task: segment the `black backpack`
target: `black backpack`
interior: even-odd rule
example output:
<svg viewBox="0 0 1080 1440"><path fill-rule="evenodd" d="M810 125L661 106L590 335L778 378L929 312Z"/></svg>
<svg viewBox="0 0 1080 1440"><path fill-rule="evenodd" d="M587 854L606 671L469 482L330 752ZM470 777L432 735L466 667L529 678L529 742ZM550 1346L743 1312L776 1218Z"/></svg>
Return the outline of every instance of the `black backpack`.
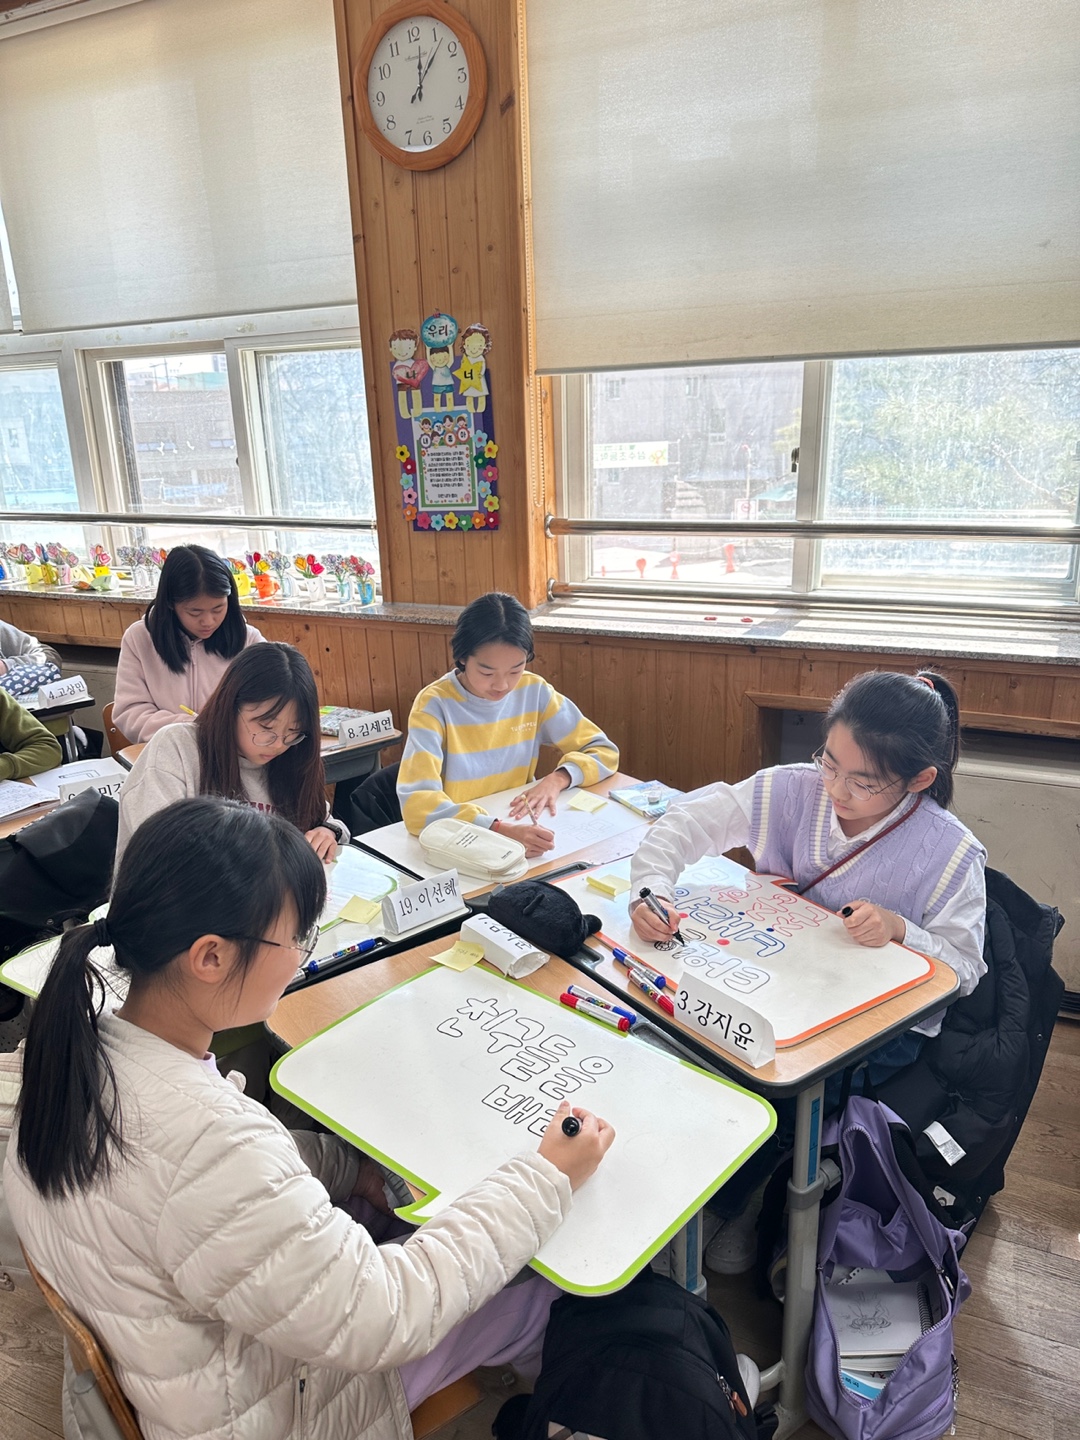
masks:
<svg viewBox="0 0 1080 1440"><path fill-rule="evenodd" d="M573 1440L576 1436L603 1440L766 1440L776 1426L774 1411L752 1412L725 1321L703 1300L646 1267L624 1290L602 1297L561 1296L552 1307L544 1344L542 1369L533 1396L515 1396L502 1407L492 1429L498 1440Z"/></svg>
<svg viewBox="0 0 1080 1440"><path fill-rule="evenodd" d="M118 802L90 788L0 842L0 930L10 925L32 934L51 929L58 933L66 919L82 919L109 896L118 827Z"/></svg>

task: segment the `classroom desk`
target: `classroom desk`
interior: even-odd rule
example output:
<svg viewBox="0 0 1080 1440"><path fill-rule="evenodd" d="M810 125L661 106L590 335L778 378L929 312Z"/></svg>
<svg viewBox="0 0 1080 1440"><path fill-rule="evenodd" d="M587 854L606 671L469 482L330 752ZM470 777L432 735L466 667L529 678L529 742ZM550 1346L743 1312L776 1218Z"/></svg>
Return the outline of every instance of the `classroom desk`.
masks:
<svg viewBox="0 0 1080 1440"><path fill-rule="evenodd" d="M612 863L635 853L651 823L642 819L639 824L587 847L552 860L537 859L520 878L544 878ZM582 787L590 793L605 795L613 788L639 783L633 778L621 772L617 773L590 787ZM462 892L466 900L487 894L492 888L491 881L484 881L462 874ZM375 855L382 854L375 845L368 843L368 836L359 835L354 842ZM409 868L403 861L389 854L384 856L404 870Z"/></svg>
<svg viewBox="0 0 1080 1440"><path fill-rule="evenodd" d="M927 981L777 1054L774 1060L756 1069L672 1021L643 993L627 984L624 973L607 951L591 947L573 962L578 969L628 1003L690 1049L702 1064L713 1066L770 1101L795 1096L796 1110L793 1175L788 1188L788 1247L781 1359L762 1374L762 1390L779 1387L777 1440L794 1433L805 1422L804 1375L811 1325L815 1285L819 1210L826 1183L819 1168L825 1080L946 1005L960 987L955 971L941 961L934 961L934 972Z"/></svg>
<svg viewBox="0 0 1080 1440"><path fill-rule="evenodd" d="M91 695L81 700L65 702L61 704L44 708L37 706L36 693L18 698L20 703L41 722L60 720L67 720L67 726L63 734L55 736L61 745L66 761L74 761L77 757L72 732L71 716L75 711L85 708L91 708L97 703Z"/></svg>
<svg viewBox="0 0 1080 1440"><path fill-rule="evenodd" d="M47 814L58 805L59 801L54 799L45 801L27 810L18 812L0 819L0 840L15 833L25 826ZM12 783L21 783L30 784L30 780L21 780Z"/></svg>
<svg viewBox="0 0 1080 1440"><path fill-rule="evenodd" d="M375 770L379 751L400 741L401 733L395 730L371 740L363 740L344 745L332 736L321 736L321 750L326 782L332 783L364 777ZM130 770L145 748L145 742L131 744L121 749L114 758Z"/></svg>

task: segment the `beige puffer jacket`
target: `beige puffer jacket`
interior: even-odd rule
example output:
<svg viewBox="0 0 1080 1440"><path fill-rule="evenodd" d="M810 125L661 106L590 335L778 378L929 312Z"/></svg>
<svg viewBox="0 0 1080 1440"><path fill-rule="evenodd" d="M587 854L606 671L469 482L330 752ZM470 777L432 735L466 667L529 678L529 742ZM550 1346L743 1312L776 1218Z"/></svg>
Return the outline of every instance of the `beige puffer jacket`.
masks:
<svg viewBox="0 0 1080 1440"><path fill-rule="evenodd" d="M377 1248L366 1231L330 1202L349 1193L358 1171L355 1155L333 1137L313 1137L316 1179L281 1123L200 1061L114 1015L100 1019L102 1040L118 1078L127 1154L107 1179L75 1198L44 1201L18 1166L13 1142L4 1171L6 1195L17 1230L31 1258L69 1304L91 1324L113 1358L121 1385L137 1409L146 1440L411 1440L411 1426L396 1366L428 1352L455 1324L498 1291L554 1232L570 1206L567 1178L535 1153L516 1156L405 1242Z"/></svg>

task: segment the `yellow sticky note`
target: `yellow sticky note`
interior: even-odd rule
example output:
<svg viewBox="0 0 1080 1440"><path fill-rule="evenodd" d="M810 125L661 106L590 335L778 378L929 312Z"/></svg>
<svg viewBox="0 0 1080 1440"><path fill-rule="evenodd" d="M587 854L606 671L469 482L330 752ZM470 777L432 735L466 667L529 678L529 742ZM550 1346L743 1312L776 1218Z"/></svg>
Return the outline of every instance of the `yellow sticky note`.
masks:
<svg viewBox="0 0 1080 1440"><path fill-rule="evenodd" d="M460 940L455 943L453 947L434 956L435 961L453 970L460 972L472 967L483 957L483 950L481 946Z"/></svg>
<svg viewBox="0 0 1080 1440"><path fill-rule="evenodd" d="M381 905L374 901L364 899L358 896L353 896L341 910L339 918L346 921L363 925L369 925L375 917L381 914Z"/></svg>
<svg viewBox="0 0 1080 1440"><path fill-rule="evenodd" d="M592 888L612 898L616 898L630 889L629 880L612 874L602 875L595 875L589 874L587 878L587 885Z"/></svg>
<svg viewBox="0 0 1080 1440"><path fill-rule="evenodd" d="M575 796L568 803L568 808L593 813L607 804L607 800L603 797L585 790L579 790Z"/></svg>

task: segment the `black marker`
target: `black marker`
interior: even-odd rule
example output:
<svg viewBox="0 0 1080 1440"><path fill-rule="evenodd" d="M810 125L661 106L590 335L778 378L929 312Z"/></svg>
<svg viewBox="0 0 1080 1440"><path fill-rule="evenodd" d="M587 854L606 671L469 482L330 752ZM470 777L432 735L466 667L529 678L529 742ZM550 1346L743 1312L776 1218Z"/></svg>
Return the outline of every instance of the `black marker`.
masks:
<svg viewBox="0 0 1080 1440"><path fill-rule="evenodd" d="M670 914L657 900L648 888L643 888L639 893L641 899L651 911L661 919L663 923L670 925ZM673 937L681 944L685 945L685 941L677 927L672 933Z"/></svg>
<svg viewBox="0 0 1080 1440"><path fill-rule="evenodd" d="M572 1115L568 1115L563 1120L561 1124L562 1131L567 1137L571 1138L577 1135L581 1129L581 1123L579 1119Z"/></svg>
<svg viewBox="0 0 1080 1440"><path fill-rule="evenodd" d="M846 918L851 916L853 912L853 907L850 905L845 905L840 912L841 917Z"/></svg>

